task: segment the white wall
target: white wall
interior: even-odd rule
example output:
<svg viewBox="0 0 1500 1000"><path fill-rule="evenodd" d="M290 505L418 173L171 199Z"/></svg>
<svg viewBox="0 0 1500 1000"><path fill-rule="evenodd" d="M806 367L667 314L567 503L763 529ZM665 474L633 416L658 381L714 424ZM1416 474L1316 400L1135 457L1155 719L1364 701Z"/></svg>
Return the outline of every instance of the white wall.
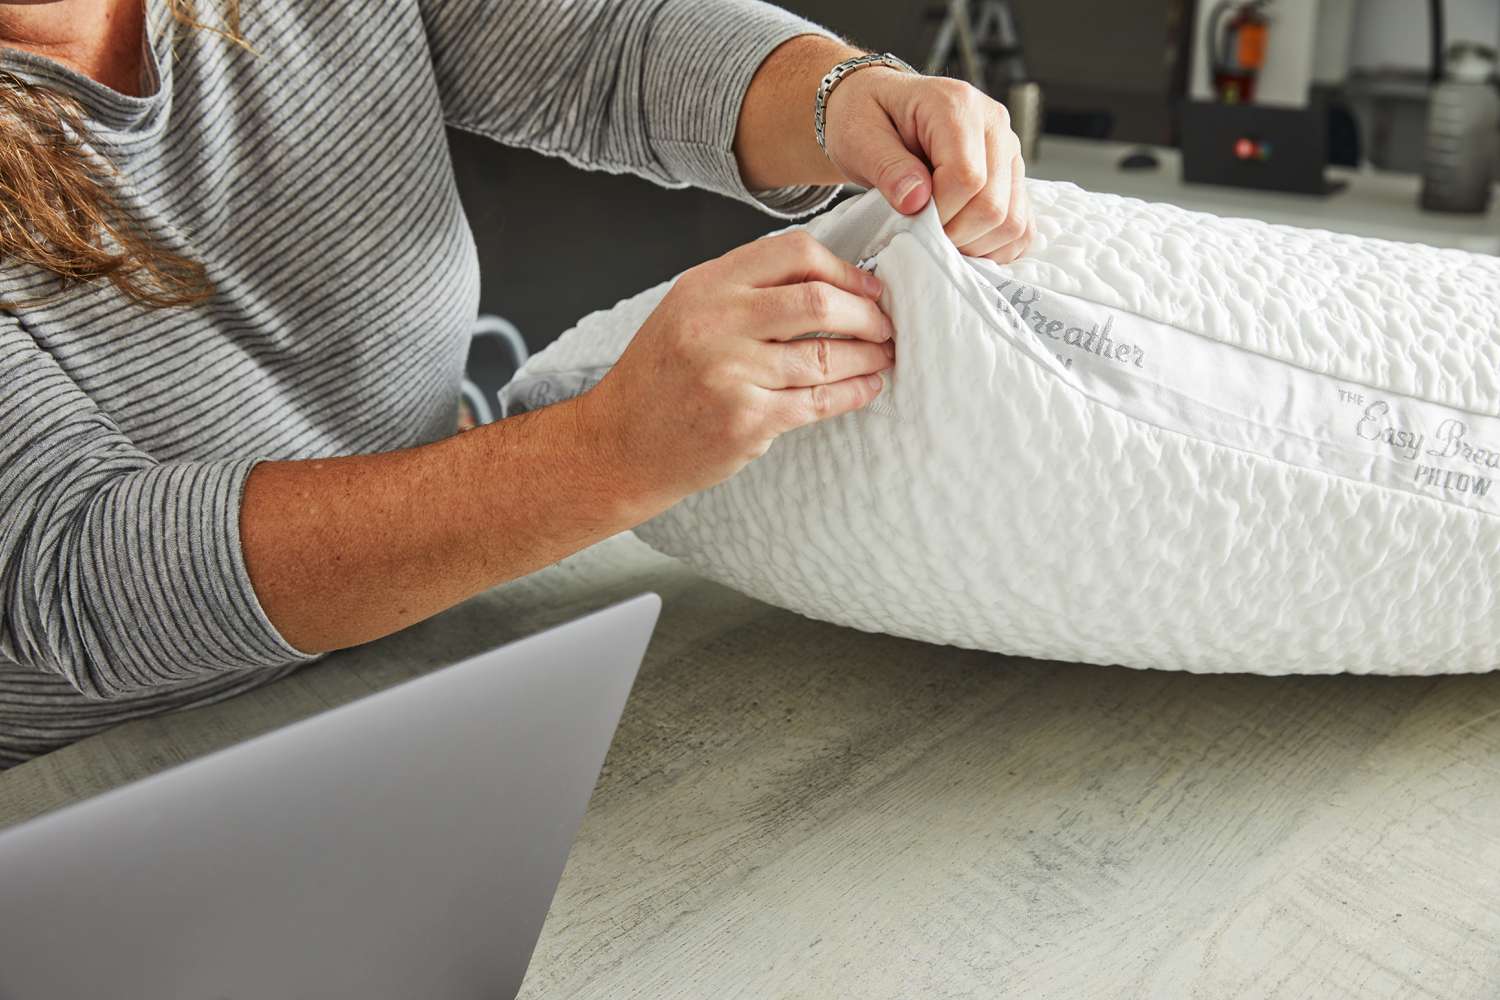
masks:
<svg viewBox="0 0 1500 1000"><path fill-rule="evenodd" d="M1269 10L1272 20L1266 65L1257 84L1258 103L1304 106L1311 81L1336 82L1343 79L1351 68L1426 68L1430 62L1427 0L1315 0L1275 0ZM1446 0L1447 41L1473 40L1500 47L1500 0ZM1211 99L1207 52L1202 42L1207 19L1215 4L1210 0L1199 3L1194 41L1190 92L1195 99Z"/></svg>
<svg viewBox="0 0 1500 1000"><path fill-rule="evenodd" d="M1428 10L1426 0L1359 0L1356 7L1350 65L1365 68L1426 68L1430 63L1429 51ZM1495 0L1445 0L1447 41L1471 40L1500 46L1500 3Z"/></svg>

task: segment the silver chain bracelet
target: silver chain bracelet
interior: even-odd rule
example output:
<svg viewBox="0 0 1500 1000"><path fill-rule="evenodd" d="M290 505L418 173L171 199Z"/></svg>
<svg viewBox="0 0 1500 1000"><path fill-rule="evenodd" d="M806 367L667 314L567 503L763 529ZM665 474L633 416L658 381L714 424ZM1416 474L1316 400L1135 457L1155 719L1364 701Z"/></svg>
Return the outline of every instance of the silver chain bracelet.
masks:
<svg viewBox="0 0 1500 1000"><path fill-rule="evenodd" d="M816 141L827 156L825 135L826 109L828 98L843 79L857 70L873 66L883 66L900 70L904 72L919 75L913 67L895 55L888 53L862 55L844 60L833 67L822 79L815 98L814 121Z"/></svg>

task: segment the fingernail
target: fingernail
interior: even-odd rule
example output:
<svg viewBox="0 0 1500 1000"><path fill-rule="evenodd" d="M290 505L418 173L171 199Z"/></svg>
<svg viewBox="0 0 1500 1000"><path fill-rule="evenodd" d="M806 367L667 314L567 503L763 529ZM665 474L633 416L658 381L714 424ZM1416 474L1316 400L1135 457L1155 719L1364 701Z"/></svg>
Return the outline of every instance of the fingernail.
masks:
<svg viewBox="0 0 1500 1000"><path fill-rule="evenodd" d="M874 274L864 273L862 280L867 296L874 298L878 298L881 294L883 290L883 283Z"/></svg>
<svg viewBox="0 0 1500 1000"><path fill-rule="evenodd" d="M888 357L894 359L895 355L895 346L892 340L886 340L882 344Z"/></svg>
<svg viewBox="0 0 1500 1000"><path fill-rule="evenodd" d="M895 190L896 203L898 207L904 206L908 197L922 184L922 177L914 174L908 176L897 183Z"/></svg>
<svg viewBox="0 0 1500 1000"><path fill-rule="evenodd" d="M879 390L883 388L884 383L882 377L877 374L866 376L870 386L872 389Z"/></svg>

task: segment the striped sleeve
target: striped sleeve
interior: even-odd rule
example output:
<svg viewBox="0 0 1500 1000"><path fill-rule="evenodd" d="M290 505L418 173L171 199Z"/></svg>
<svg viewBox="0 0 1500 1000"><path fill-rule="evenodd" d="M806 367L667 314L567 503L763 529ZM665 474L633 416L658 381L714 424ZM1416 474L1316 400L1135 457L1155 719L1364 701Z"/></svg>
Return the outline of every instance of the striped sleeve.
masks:
<svg viewBox="0 0 1500 1000"><path fill-rule="evenodd" d="M821 208L833 196L834 188L803 186L751 193L744 185L732 147L739 112L753 75L765 58L785 40L824 30L779 8L752 0L545 0L422 0L422 16L446 118L451 125L592 169L633 173L668 187L698 186L755 204L772 214L789 218Z"/></svg>
<svg viewBox="0 0 1500 1000"><path fill-rule="evenodd" d="M243 562L238 525L241 491L254 459L160 464L134 446L12 317L0 317L0 511L0 657L60 677L88 699L103 700L201 680L210 675L310 660L282 639L259 606Z"/></svg>

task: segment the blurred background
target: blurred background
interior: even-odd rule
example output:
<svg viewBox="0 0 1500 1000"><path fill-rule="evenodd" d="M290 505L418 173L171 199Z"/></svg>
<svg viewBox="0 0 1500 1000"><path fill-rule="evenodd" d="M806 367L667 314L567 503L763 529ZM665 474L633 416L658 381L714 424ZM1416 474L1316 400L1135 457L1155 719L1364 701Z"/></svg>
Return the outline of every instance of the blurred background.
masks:
<svg viewBox="0 0 1500 1000"><path fill-rule="evenodd" d="M893 52L920 68L969 79L1009 106L1028 149L1031 175L1213 212L1500 254L1500 217L1492 197L1500 133L1500 93L1496 81L1496 48L1500 46L1500 0L1004 0L924 3L913 0L792 0L783 5L872 50ZM450 144L484 272L482 309L511 321L534 352L591 310L602 308L781 224L729 199L694 191L668 191L634 178L579 172L563 163L452 131ZM470 365L491 386L509 377L505 352L481 337Z"/></svg>

